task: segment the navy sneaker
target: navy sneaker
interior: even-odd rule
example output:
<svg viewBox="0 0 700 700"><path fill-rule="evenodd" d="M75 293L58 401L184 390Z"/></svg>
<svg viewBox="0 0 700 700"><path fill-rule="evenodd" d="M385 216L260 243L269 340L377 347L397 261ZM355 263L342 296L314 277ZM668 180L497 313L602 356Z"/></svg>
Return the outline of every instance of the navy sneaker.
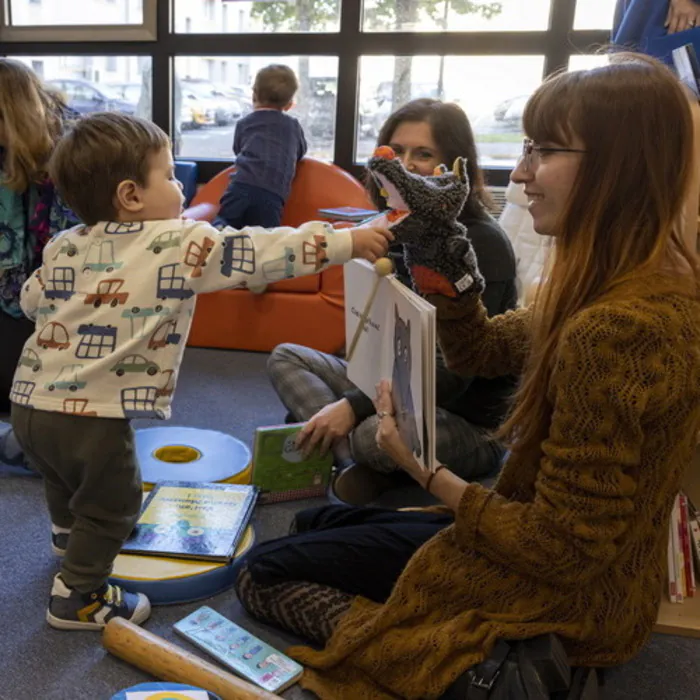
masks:
<svg viewBox="0 0 700 700"><path fill-rule="evenodd" d="M140 624L150 617L151 606L148 598L140 593L128 593L118 586L105 583L99 590L83 594L67 586L58 573L54 578L49 607L46 615L48 624L56 629L71 630L101 630L113 617L121 617L135 624Z"/></svg>
<svg viewBox="0 0 700 700"><path fill-rule="evenodd" d="M51 548L53 553L57 556L61 557L65 556L68 540L71 530L66 528L61 528L52 523L51 528Z"/></svg>

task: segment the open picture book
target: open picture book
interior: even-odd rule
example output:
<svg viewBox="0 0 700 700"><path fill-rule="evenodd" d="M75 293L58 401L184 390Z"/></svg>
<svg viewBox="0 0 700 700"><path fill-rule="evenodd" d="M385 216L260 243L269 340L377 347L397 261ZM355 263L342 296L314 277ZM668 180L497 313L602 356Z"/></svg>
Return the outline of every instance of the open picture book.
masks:
<svg viewBox="0 0 700 700"><path fill-rule="evenodd" d="M356 259L344 264L346 341L349 345L354 337L375 284L379 280L376 294L361 332L348 362L348 378L372 400L376 395L376 385L383 379L390 380L394 408L399 431L418 463L431 472L437 465L435 454L435 383L436 341L435 308L423 298L401 283L393 274L378 278L373 265L365 260Z"/></svg>

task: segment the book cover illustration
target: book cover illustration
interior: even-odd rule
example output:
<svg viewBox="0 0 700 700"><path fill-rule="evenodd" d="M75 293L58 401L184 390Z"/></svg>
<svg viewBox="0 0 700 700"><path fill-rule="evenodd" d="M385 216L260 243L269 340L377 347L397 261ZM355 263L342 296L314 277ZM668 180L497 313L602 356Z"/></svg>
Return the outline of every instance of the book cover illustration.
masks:
<svg viewBox="0 0 700 700"><path fill-rule="evenodd" d="M203 606L175 624L174 628L176 632L232 670L239 675L272 693L280 692L297 681L303 671L303 667L275 648L266 643L208 606Z"/></svg>
<svg viewBox="0 0 700 700"><path fill-rule="evenodd" d="M253 454L253 484L260 489L260 503L323 496L330 481L332 471L333 457L330 452L322 458L316 450L305 459L294 443L304 422L284 425L260 426L256 431Z"/></svg>
<svg viewBox="0 0 700 700"><path fill-rule="evenodd" d="M220 561L229 561L250 519L257 495L255 486L196 482L164 481L156 484L145 501L141 515L131 536L123 545L122 550L127 553Z"/></svg>
<svg viewBox="0 0 700 700"><path fill-rule="evenodd" d="M391 390L396 420L399 431L406 444L417 457L422 456L422 446L418 428L419 423L416 414L416 410L412 390L412 362L411 319L405 320L399 314L398 304L394 304L393 359Z"/></svg>
<svg viewBox="0 0 700 700"><path fill-rule="evenodd" d="M435 466L434 449L434 400L435 366L434 307L400 282L392 275L378 279L372 265L363 260L354 260L344 265L346 312L346 338L353 338L360 322L373 286L377 282L377 291L347 369L347 377L370 398L375 398L377 384L382 380L390 380L397 425L403 439L420 465L431 470Z"/></svg>

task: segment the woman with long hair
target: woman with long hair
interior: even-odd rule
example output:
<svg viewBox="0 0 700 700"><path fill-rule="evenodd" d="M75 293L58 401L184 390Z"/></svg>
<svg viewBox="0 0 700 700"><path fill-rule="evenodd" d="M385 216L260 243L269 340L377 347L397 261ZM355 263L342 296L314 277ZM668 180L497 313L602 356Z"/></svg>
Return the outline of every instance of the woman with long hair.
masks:
<svg viewBox="0 0 700 700"><path fill-rule="evenodd" d="M332 447L339 472L331 486L335 496L347 504L363 505L376 499L382 492L395 486L402 475L400 467L376 445L377 415L372 401L348 379L345 360L310 348L294 344L282 344L273 350L268 362L268 374L277 393L294 420L307 422L301 433L303 449L310 451L317 446L324 452ZM377 146L389 145L410 172L430 176L439 164L454 162L457 157L465 158L472 188L458 218L468 229L486 283L481 297L489 315L499 314L516 307L515 260L510 240L487 211L490 201L478 163L474 137L468 117L458 105L431 99L417 99L406 104L390 115L380 130ZM436 379L436 451L439 459L466 479L494 477L502 462L504 447L489 435L504 419L515 384L513 377L482 378L457 375L446 368L438 347ZM403 262L402 247L395 243L389 253L400 281L411 286L410 275ZM387 206L372 178L367 177L366 186L379 211Z"/></svg>
<svg viewBox="0 0 700 700"><path fill-rule="evenodd" d="M442 240L435 255L423 251L397 227L416 286L437 308L439 338L450 368L457 373L491 376L513 373L522 376L513 409L500 432L510 451L494 489L463 480L447 468L424 474L397 433L388 386L380 386L375 404L382 414L377 440L399 465L446 505L443 512L398 513L333 506L297 514L291 536L256 547L244 560L237 584L239 599L251 614L323 646L319 651L299 646L289 652L308 667L303 683L322 698L437 698L468 675L468 670L490 654L496 642L556 634L574 666L613 666L631 659L650 637L664 585L669 518L685 470L690 466L700 424L700 268L682 236L693 163L692 120L688 97L674 75L655 60L634 54L617 54L602 68L558 74L536 90L524 113L525 145L511 179L524 184L536 231L554 240L555 259L531 307L488 318L478 296L484 284L471 249L459 260L448 254L455 241ZM374 541L366 532L369 526L381 533Z"/></svg>
<svg viewBox="0 0 700 700"><path fill-rule="evenodd" d="M13 375L25 341L34 330L34 324L25 318L19 306L19 293L24 282L39 264L44 246L53 234L77 222L75 216L62 205L46 173L47 162L57 141L61 136L69 111L58 95L49 90L29 67L17 60L0 58L0 339L0 412L9 412L9 396ZM10 425L0 424L0 461L22 461L20 449L5 447Z"/></svg>

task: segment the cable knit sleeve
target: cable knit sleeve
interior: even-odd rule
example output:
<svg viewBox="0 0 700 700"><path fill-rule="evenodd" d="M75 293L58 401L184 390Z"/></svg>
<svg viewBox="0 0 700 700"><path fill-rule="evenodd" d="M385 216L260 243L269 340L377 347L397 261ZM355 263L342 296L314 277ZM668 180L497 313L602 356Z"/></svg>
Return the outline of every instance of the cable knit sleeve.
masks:
<svg viewBox="0 0 700 700"><path fill-rule="evenodd" d="M636 510L634 502L645 422L653 420L662 396L667 398L669 364L661 354L665 343L653 319L636 309L614 308L598 307L580 313L569 325L561 339L548 394L553 407L549 434L542 444L542 453L531 502L509 501L498 493L474 484L467 485L456 515L456 536L460 546L478 551L488 558L526 576L560 586L580 586L599 575L615 558Z"/></svg>
<svg viewBox="0 0 700 700"><path fill-rule="evenodd" d="M480 299L467 295L461 300L456 302L442 296L430 296L429 301L436 307L438 340L449 370L461 376L495 377L520 374L529 350L531 313L530 308L514 310L489 318L486 309Z"/></svg>

